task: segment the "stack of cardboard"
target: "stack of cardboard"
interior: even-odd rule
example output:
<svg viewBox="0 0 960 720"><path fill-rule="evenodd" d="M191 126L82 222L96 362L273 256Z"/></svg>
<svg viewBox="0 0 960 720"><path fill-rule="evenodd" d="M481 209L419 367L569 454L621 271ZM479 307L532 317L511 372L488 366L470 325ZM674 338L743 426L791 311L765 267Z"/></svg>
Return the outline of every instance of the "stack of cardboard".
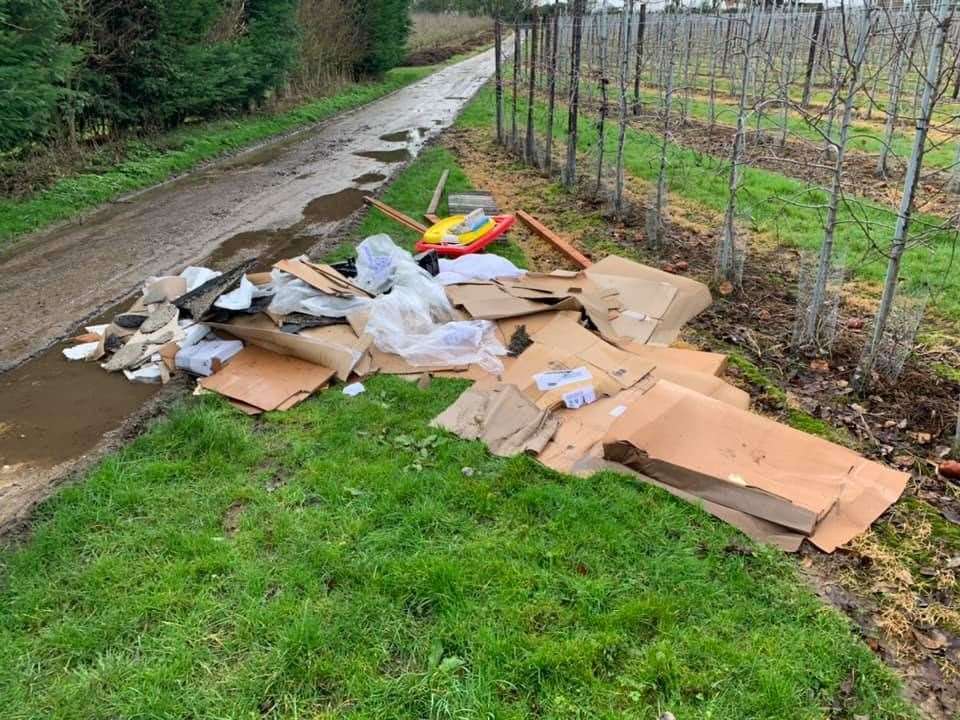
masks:
<svg viewBox="0 0 960 720"><path fill-rule="evenodd" d="M727 358L721 354L671 347L684 324L711 304L709 289L697 282L612 256L579 273L529 274L521 279L458 284L447 289L451 300L470 316L495 319L506 343L522 325L529 343L517 357L507 359L500 377L481 379L433 423L464 437L484 440L495 453L525 452L536 455L543 464L563 472L586 475L605 469L628 473L694 503L757 539L795 552L805 538L829 553L868 528L901 494L909 476L865 459L845 448L795 430L749 411L750 395L723 379ZM544 442L544 432L555 433Z"/></svg>

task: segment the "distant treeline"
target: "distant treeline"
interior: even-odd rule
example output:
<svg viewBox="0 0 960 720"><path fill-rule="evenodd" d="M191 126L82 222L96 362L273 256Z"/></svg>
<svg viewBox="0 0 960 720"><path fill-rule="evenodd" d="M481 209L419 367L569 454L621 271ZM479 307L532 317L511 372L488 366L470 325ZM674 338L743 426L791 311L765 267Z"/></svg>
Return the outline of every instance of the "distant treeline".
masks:
<svg viewBox="0 0 960 720"><path fill-rule="evenodd" d="M404 57L409 29L410 0L0 0L0 153L27 151L36 144L60 141L79 142L132 129L160 129L174 127L186 119L246 110L281 92L314 93L352 76L378 74L398 64Z"/></svg>

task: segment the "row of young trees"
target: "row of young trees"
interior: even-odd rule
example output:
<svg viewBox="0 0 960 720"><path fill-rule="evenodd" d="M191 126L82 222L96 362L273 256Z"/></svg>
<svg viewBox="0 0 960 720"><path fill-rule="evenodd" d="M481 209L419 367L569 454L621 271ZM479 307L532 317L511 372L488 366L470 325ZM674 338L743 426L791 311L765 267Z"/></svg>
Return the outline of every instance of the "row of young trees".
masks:
<svg viewBox="0 0 960 720"><path fill-rule="evenodd" d="M409 0L0 0L0 153L28 153L36 144L62 140L77 142L131 129L172 127L188 118L244 110L293 85L300 92L321 91L323 85L351 74L379 73L399 63L404 56L409 26Z"/></svg>
<svg viewBox="0 0 960 720"><path fill-rule="evenodd" d="M677 165L684 139L692 129L729 139L714 169L726 177L726 207L716 239L716 281L738 287L745 257L751 206L769 202L804 208L821 233L821 247L802 274L794 346L803 355L829 349L845 269L837 232L856 233L888 264L882 295L855 380L865 390L878 369L895 377L913 340L920 315L900 312L902 258L911 246L956 239L957 213L933 221L915 216L923 176L960 174L960 109L954 101L960 93L960 29L953 23L956 0L934 0L894 9L869 3L825 9L822 5L745 3L736 12L714 13L672 7L656 12L633 0L612 11L605 2L575 1L535 7L498 24L503 33L514 32L514 63L497 72L497 136L531 162L553 171L555 135L565 133L566 150L562 165L562 180L572 189L586 174L588 190L599 195L605 185L617 213L624 209L624 137L631 127L656 140L643 145L656 172L646 210L647 242L657 250L668 241L666 209L669 184L690 171ZM744 195L744 169L760 156L794 164L807 189L791 197ZM885 204L859 198L847 178L853 147L861 164L869 151L874 174L899 185L897 197ZM582 168L585 133L588 138L590 168ZM956 154L943 161L949 143L956 144ZM566 127L555 129L564 108ZM936 150L936 164L924 162Z"/></svg>

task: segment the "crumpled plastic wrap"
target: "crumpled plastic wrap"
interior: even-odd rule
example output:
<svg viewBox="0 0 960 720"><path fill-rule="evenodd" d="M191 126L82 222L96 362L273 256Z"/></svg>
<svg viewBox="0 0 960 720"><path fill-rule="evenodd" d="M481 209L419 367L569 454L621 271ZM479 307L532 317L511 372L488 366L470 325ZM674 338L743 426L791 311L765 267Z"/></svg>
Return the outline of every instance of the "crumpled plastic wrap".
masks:
<svg viewBox="0 0 960 720"><path fill-rule="evenodd" d="M321 317L344 317L349 313L362 308L370 302L370 298L352 297L338 297L322 293L296 277L275 269L271 273L274 296L269 307L270 312L280 315L286 315L298 312Z"/></svg>

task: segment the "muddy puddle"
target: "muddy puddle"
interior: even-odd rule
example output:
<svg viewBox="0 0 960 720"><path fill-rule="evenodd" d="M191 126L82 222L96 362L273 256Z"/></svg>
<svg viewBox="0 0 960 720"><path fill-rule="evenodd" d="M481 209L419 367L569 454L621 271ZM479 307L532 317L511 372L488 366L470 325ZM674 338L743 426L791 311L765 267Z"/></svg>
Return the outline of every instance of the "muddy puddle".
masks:
<svg viewBox="0 0 960 720"><path fill-rule="evenodd" d="M93 448L104 434L114 429L159 390L159 386L129 383L123 375L106 373L95 363L67 362L60 351L64 345L57 345L43 353L35 359L0 375L0 465L26 464L51 466L84 454ZM130 303L126 301L107 312L111 316Z"/></svg>
<svg viewBox="0 0 960 720"><path fill-rule="evenodd" d="M380 136L379 139L386 142L407 142L411 134L409 130L400 131L386 134Z"/></svg>
<svg viewBox="0 0 960 720"><path fill-rule="evenodd" d="M383 150L363 151L353 152L355 156L372 159L382 163L388 164L405 162L413 158L412 154L408 148L401 148L394 150Z"/></svg>
<svg viewBox="0 0 960 720"><path fill-rule="evenodd" d="M352 179L352 183L359 185L366 185L378 183L386 179L386 175L376 172L368 172Z"/></svg>

